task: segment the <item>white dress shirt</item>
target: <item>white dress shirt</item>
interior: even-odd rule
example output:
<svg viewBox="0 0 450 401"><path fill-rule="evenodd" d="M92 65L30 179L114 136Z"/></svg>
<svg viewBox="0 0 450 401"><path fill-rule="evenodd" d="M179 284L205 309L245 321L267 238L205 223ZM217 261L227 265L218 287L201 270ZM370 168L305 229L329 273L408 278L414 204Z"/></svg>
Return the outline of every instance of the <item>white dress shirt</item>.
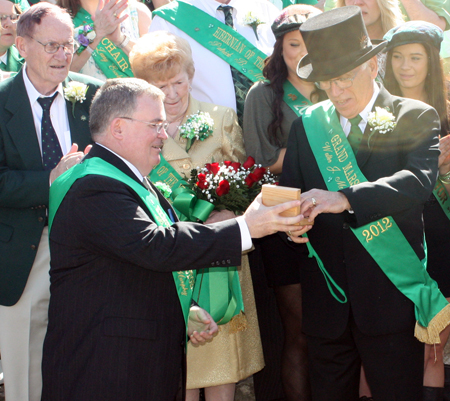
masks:
<svg viewBox="0 0 450 401"><path fill-rule="evenodd" d="M66 102L64 96L62 83L60 83L55 92L50 95L51 97L56 91L58 94L50 107L50 117L61 147L62 153L64 156L70 149L72 144L71 141L70 128L68 118ZM41 131L41 123L43 112L41 105L37 101L38 98L46 96L38 92L27 76L26 63L23 68L24 73L23 74L24 82L31 107L39 145L42 154Z"/></svg>
<svg viewBox="0 0 450 401"><path fill-rule="evenodd" d="M247 225L245 220L242 215L236 218L237 223L238 223L241 235L241 242L242 252L249 250L252 246L252 242L250 233ZM100 147L101 146L106 149L115 155L123 161L130 169L136 176L140 182L143 182L144 177L134 165L107 147L101 144L97 143Z"/></svg>
<svg viewBox="0 0 450 401"><path fill-rule="evenodd" d="M192 84L192 96L198 100L232 108L236 111L236 103L234 86L231 74L230 65L198 43L188 35L170 23L155 15L148 32L161 30L168 31L187 40L191 46L195 69L195 73ZM256 47L267 55L272 54L275 38L271 30L271 25L280 12L273 4L266 0L232 0L226 5L213 0L185 0L185 2L196 7L224 23L225 19L223 11L218 11L218 7L227 5L233 7L233 14L234 28L243 36ZM249 11L265 23L258 26L257 32L260 40L257 40L252 28L246 25L242 25L241 21Z"/></svg>
<svg viewBox="0 0 450 401"><path fill-rule="evenodd" d="M368 116L371 111L380 91L379 87L374 81L373 83L374 87L374 91L373 95L371 99L362 112L359 113L362 119L358 125L362 133L364 133L366 127L368 122ZM348 137L351 129L351 124L349 120L341 115L340 118L340 123L343 129L346 136Z"/></svg>

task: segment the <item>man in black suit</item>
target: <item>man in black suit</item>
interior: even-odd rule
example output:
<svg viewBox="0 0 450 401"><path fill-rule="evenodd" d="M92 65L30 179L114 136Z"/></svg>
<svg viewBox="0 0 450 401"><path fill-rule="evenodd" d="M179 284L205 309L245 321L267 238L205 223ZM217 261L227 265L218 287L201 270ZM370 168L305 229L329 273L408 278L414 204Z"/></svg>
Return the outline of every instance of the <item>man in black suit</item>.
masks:
<svg viewBox="0 0 450 401"><path fill-rule="evenodd" d="M22 15L18 23L16 44L19 52L26 59L26 66L13 78L0 83L0 190L0 345L5 383L6 398L11 401L40 401L42 384L41 373L42 349L47 323L49 292L49 252L47 226L47 214L50 185L60 174L70 168L84 156L82 152L91 142L88 122L91 99L101 82L79 74L68 73L74 50L73 37L73 25L69 14L57 6L44 2L36 5ZM85 101L76 101L74 105L65 96L64 90L78 80L81 87L88 88L84 95ZM40 102L46 102L56 95L47 112L51 119L46 118ZM51 146L52 157L44 150L48 148L48 137L55 146Z"/></svg>
<svg viewBox="0 0 450 401"><path fill-rule="evenodd" d="M313 400L348 401L357 400L360 370L362 362L375 400L422 400L423 346L414 336L415 320L414 306L420 311L420 300L409 298L410 292L419 291L415 285L427 274L420 261L424 259L422 209L433 188L437 174L439 119L435 110L423 103L392 96L373 81L377 75L376 55L385 45L372 46L366 32L360 10L352 5L327 12L306 21L300 29L309 52L299 63L297 74L325 90L330 100L309 108L304 117L295 121L292 126L280 184L303 189L301 211L316 223L307 237L324 266L308 263L306 246L301 245L300 255L304 255L303 270L303 331L307 333ZM383 240L392 233L392 240ZM449 323L446 317L444 327Z"/></svg>
<svg viewBox="0 0 450 401"><path fill-rule="evenodd" d="M292 230L301 217L283 218L277 214L298 203L292 202L272 208L262 207L259 197L242 217L209 225L168 221L175 216L170 205L145 178L159 161L161 149L167 136L162 92L144 81L136 79L117 79L108 81L98 92L92 104L90 126L95 145L83 162L63 176L52 187L50 207L51 293L48 330L44 346L43 369L44 384L43 401L126 400L173 401L180 381L184 355L186 329L184 320L189 312L192 270L208 266L239 266L242 251L251 247L251 238L275 232ZM210 323L207 317L198 319L194 339L198 342L211 338Z"/></svg>

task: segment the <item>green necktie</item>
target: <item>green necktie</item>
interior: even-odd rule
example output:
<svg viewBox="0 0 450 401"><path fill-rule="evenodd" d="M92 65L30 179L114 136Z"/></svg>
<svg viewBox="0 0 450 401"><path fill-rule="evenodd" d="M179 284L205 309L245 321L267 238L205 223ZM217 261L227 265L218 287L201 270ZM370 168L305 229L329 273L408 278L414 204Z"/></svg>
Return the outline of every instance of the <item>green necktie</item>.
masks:
<svg viewBox="0 0 450 401"><path fill-rule="evenodd" d="M237 114L240 127L243 125L243 116L245 100L248 91L253 84L253 82L244 75L234 68L235 67L230 66L234 85L235 89L236 105ZM232 12L233 7L229 6L221 6L217 8L224 13L225 19L225 24L230 27L234 29L234 26Z"/></svg>
<svg viewBox="0 0 450 401"><path fill-rule="evenodd" d="M362 131L359 127L359 123L361 122L362 118L359 114L357 116L349 120L351 124L351 129L349 134L347 138L352 148L355 155L357 154L363 135Z"/></svg>

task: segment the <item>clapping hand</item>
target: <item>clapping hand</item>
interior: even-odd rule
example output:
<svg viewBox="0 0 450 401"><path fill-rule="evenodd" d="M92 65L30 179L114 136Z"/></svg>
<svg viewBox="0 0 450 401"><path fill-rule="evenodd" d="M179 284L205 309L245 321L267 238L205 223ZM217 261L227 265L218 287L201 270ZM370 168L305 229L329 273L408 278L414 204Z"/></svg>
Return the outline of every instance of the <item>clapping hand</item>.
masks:
<svg viewBox="0 0 450 401"><path fill-rule="evenodd" d="M440 152L441 152L438 160L439 172L440 175L444 175L450 171L450 135L446 135L448 136L442 137L440 139L439 146Z"/></svg>

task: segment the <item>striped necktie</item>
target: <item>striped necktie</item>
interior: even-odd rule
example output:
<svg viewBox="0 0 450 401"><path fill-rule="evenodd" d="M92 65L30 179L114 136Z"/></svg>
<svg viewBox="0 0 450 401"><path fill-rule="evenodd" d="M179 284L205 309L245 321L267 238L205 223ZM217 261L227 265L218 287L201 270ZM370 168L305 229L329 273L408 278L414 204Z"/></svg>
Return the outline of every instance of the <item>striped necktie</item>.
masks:
<svg viewBox="0 0 450 401"><path fill-rule="evenodd" d="M243 124L243 118L245 99L248 91L253 84L253 82L248 78L236 69L230 65L234 85L235 89L236 107L238 117L239 125L242 126ZM234 29L233 17L232 12L233 7L229 6L219 6L218 9L224 13L225 19L225 24L230 27Z"/></svg>

